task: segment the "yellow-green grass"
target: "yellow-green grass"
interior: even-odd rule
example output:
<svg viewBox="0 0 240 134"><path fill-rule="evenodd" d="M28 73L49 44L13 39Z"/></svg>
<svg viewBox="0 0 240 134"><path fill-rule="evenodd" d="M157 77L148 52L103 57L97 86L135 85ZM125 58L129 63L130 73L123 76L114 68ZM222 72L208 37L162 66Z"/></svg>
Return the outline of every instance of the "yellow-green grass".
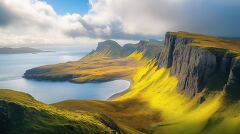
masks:
<svg viewBox="0 0 240 134"><path fill-rule="evenodd" d="M102 114L107 115L110 117L124 130L127 128L133 130L131 131L140 132L152 132L151 128L151 124L160 122L161 120L159 111L150 108L146 103L140 100L132 99L131 99L119 102L111 101L107 101L85 100L69 100L53 104L53 106L54 106L60 109L72 111L76 112L81 111L85 111L95 113L104 113Z"/></svg>
<svg viewBox="0 0 240 134"><path fill-rule="evenodd" d="M85 112L80 112L76 113L68 111L56 109L56 108L46 104L36 101L34 98L27 94L20 92L5 89L1 89L0 94L1 128L0 132L3 133L46 133L55 133L62 134L67 133L71 134L78 133L116 133L120 131L113 121L107 117L99 114L93 114Z"/></svg>
<svg viewBox="0 0 240 134"><path fill-rule="evenodd" d="M196 46L207 48L213 48L224 49L228 51L230 53L236 54L238 57L239 59L240 53L240 40L234 40L227 38L211 36L199 34L190 33L186 32L172 32L169 34L175 35L179 38L187 38L192 40L192 41L191 45Z"/></svg>
<svg viewBox="0 0 240 134"><path fill-rule="evenodd" d="M74 82L80 83L85 82L90 82L105 81L124 78L128 79L132 77L132 74L134 74L135 70L139 65L140 67L140 63L138 62L133 58L125 57L127 58L114 58L102 56L93 57L91 55L90 57L86 57L78 61L65 63L58 64L54 65L49 65L36 68L42 70L48 70L42 73L32 74L33 77L38 78L43 78L52 80L57 79L62 77L63 78L70 75L75 77L67 79L67 80Z"/></svg>
<svg viewBox="0 0 240 134"><path fill-rule="evenodd" d="M109 102L103 101L87 101L71 100L53 104L56 108L72 111L86 111L94 113L103 113L109 116L117 122L123 129L127 126L129 127L145 133L158 133L177 134L182 133L186 134L213 133L222 131L225 126L229 128L223 131L235 134L240 132L236 124L240 123L239 121L240 115L238 114L232 115L228 115L226 110L226 104L224 101L224 91L208 91L204 90L191 99L187 98L184 94L178 92L177 87L178 79L174 76L170 76L170 69L163 68L159 69L152 64L147 64L144 66L138 67L137 71L132 79L132 84L129 91ZM238 110L234 108L227 108L232 113L236 113ZM199 99L203 96L205 97L205 101L200 104ZM220 116L222 120L214 122L215 118L219 118ZM229 127L228 126L228 122L233 123L233 126ZM239 104L235 104L239 108ZM220 110L221 114L219 116Z"/></svg>
<svg viewBox="0 0 240 134"><path fill-rule="evenodd" d="M80 61L63 64L41 67L51 71L44 75L53 75L78 74L82 76L74 79L73 81L84 82L97 78L99 79L108 78L115 76L119 78L126 78L131 79L132 83L128 91L121 95L111 101L75 100L64 101L51 105L57 109L70 111L76 113L89 112L93 114L102 114L107 115L111 118L127 133L156 133L177 134L181 133L188 134L210 133L217 134L223 132L228 134L236 134L240 133L238 126L240 123L240 106L239 102L228 103L224 98L224 91L220 90L215 90L211 91L207 90L208 87L191 99L187 98L183 93L177 91L178 79L174 76L170 76L170 68L166 69L166 68L157 69L153 61L142 58L142 53L136 52L124 58L112 58L101 55L98 58L94 57L87 57ZM239 41L233 40L228 40L223 38L194 34L183 32L170 34L175 34L179 37L192 39L192 45L205 48L224 49L230 53L238 54L240 52L239 45ZM126 61L134 61L125 65L131 68L126 68L119 64L122 60L126 63ZM200 104L199 101L202 96L206 100ZM126 75L121 75L117 73L119 72ZM131 73L122 73L128 71ZM81 74L87 74L86 76Z"/></svg>

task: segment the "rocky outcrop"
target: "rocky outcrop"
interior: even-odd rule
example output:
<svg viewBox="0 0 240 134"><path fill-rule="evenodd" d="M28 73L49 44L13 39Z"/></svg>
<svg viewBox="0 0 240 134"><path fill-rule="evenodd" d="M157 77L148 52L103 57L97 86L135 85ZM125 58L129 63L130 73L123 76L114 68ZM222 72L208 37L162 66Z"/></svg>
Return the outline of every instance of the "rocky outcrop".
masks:
<svg viewBox="0 0 240 134"><path fill-rule="evenodd" d="M143 57L150 58L154 58L158 55L159 55L163 47L162 43L159 41L153 40L145 41L147 40L143 40L141 41L136 45L138 46L136 50L140 52L144 52L144 53Z"/></svg>
<svg viewBox="0 0 240 134"><path fill-rule="evenodd" d="M96 50L94 50L87 55L87 56L92 55L98 53L106 54L107 55L113 57L118 57L122 56L122 47L116 42L112 40L105 40L107 41L99 42L97 47Z"/></svg>
<svg viewBox="0 0 240 134"><path fill-rule="evenodd" d="M111 57L125 57L129 55L135 51L142 52L144 53L144 57L147 58L154 58L160 53L162 48L163 48L162 42L156 40L150 39L152 40L143 40L136 44L125 44L123 47L118 44L117 42L110 40L109 40L102 42L98 43L98 44L97 48L87 55L93 55L97 53L103 53Z"/></svg>
<svg viewBox="0 0 240 134"><path fill-rule="evenodd" d="M231 98L235 100L240 98L240 61L236 60L232 62L232 68L231 68L227 83L226 84L224 88L224 92L225 91L227 96L229 97L227 98Z"/></svg>
<svg viewBox="0 0 240 134"><path fill-rule="evenodd" d="M198 91L198 90L202 90L208 81L208 79L215 71L217 63L216 62L216 58L214 55L207 51L203 49L196 47L192 47L188 45L182 45L182 43L178 43L177 45L176 43L175 49L173 53L173 59L171 64L172 64L171 74L177 76L179 80L178 86L178 90L180 91L184 90L185 94L190 97L194 96Z"/></svg>
<svg viewBox="0 0 240 134"><path fill-rule="evenodd" d="M166 35L164 47L159 57L157 62L158 68L164 67L172 69L170 74L176 76L178 79L178 92L184 92L186 96L191 97L195 96L194 95L199 92L203 90L201 89L207 88L207 83L214 75L218 73L223 73L230 77L229 78L228 83L225 88L227 93L234 92L232 86L240 87L238 84L238 80L236 77L240 76L238 73L238 62L235 62L232 68L232 61L234 60L234 56L227 54L227 50L223 49L213 48L205 48L198 46L191 45L194 39L182 36L179 36L175 33L167 33ZM225 78L220 78L223 79Z"/></svg>
<svg viewBox="0 0 240 134"><path fill-rule="evenodd" d="M124 55L129 55L136 50L137 50L138 46L137 44L132 44L128 43L130 44L125 44L123 47L123 51Z"/></svg>
<svg viewBox="0 0 240 134"><path fill-rule="evenodd" d="M164 48L163 48L161 53L159 57L158 64L159 68L164 66L164 67L168 68L172 66L173 54L173 53L175 46L175 42L177 38L175 35L171 35L170 33L167 33L165 37L165 39Z"/></svg>

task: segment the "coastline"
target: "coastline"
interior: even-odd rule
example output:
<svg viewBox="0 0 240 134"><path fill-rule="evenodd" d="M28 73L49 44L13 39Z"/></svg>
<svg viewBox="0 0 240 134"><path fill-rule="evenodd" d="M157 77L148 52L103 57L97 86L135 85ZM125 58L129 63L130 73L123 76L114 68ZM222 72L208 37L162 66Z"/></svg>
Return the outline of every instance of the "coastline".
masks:
<svg viewBox="0 0 240 134"><path fill-rule="evenodd" d="M133 81L134 80L128 79L122 79L120 80L125 80L129 82L130 83L129 87L125 90L121 92L116 93L109 97L106 101L111 101L116 98L122 95L123 95L129 91L132 85Z"/></svg>
<svg viewBox="0 0 240 134"><path fill-rule="evenodd" d="M109 82L117 80L123 80L129 82L129 87L126 89L120 92L118 92L114 94L113 94L106 99L105 101L111 101L116 98L128 92L133 82L131 79L123 78L122 79L118 78L119 79L115 78L117 79L99 80L88 81L82 82L78 82L70 80L56 79L49 79L35 78L33 79L24 77L24 76L21 77L28 80L37 81L41 81L56 82L69 82L74 84L78 84L93 83L100 83Z"/></svg>

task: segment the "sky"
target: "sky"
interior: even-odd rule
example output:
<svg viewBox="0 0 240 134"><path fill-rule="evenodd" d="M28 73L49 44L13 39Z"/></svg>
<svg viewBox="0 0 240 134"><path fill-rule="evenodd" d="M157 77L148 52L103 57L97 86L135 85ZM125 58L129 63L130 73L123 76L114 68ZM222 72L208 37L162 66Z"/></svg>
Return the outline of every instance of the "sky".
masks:
<svg viewBox="0 0 240 134"><path fill-rule="evenodd" d="M52 45L91 45L103 40L112 39L121 43L134 42L145 39L163 39L166 32L171 31L184 31L219 36L236 37L240 37L240 0L0 0L0 46L29 46Z"/></svg>
<svg viewBox="0 0 240 134"><path fill-rule="evenodd" d="M52 6L56 12L60 15L65 15L67 13L78 13L82 15L86 14L88 12L89 8L89 4L88 0L45 0L48 4Z"/></svg>

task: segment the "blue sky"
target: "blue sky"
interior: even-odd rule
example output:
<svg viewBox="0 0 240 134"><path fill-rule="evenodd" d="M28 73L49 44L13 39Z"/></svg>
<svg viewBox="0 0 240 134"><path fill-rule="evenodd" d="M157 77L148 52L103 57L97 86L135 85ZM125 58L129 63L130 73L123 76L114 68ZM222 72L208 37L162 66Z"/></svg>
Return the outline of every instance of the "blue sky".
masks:
<svg viewBox="0 0 240 134"><path fill-rule="evenodd" d="M78 13L82 15L86 14L88 12L89 8L88 0L43 0L45 1L52 6L57 13L61 15L63 15L67 13Z"/></svg>

